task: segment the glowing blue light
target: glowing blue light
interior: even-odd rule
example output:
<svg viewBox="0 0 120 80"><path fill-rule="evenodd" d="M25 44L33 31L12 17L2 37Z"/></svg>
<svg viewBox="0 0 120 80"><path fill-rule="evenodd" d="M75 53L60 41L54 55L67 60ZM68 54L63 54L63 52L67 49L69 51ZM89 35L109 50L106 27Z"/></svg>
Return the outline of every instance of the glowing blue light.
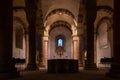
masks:
<svg viewBox="0 0 120 80"><path fill-rule="evenodd" d="M62 39L58 39L58 46L63 46L63 40Z"/></svg>

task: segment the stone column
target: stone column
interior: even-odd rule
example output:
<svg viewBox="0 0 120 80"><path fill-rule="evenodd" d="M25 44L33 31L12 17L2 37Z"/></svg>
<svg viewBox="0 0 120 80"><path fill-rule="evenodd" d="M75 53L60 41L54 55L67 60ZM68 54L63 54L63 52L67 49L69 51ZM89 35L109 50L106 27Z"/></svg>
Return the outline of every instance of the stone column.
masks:
<svg viewBox="0 0 120 80"><path fill-rule="evenodd" d="M15 67L14 59L12 57L12 50L13 46L12 48L13 42L13 18L12 7L11 9L12 5L12 1L11 0L5 1L5 0L0 3L1 7L0 10L2 13L0 16L0 80L5 80L19 76L19 71L18 73Z"/></svg>
<svg viewBox="0 0 120 80"><path fill-rule="evenodd" d="M43 60L42 62L43 58L42 60L43 54L42 55L43 49L42 51L43 43L43 36L39 36L39 41L40 39L39 44L39 66L42 67L43 67Z"/></svg>
<svg viewBox="0 0 120 80"><path fill-rule="evenodd" d="M39 36L39 67L44 67L43 60L43 37L44 31L44 27L41 27L38 32Z"/></svg>
<svg viewBox="0 0 120 80"><path fill-rule="evenodd" d="M34 70L38 69L37 65L36 64L36 19L37 5L37 0L25 0L26 6L26 14L29 25L28 29L29 27L29 33L28 31L29 37L29 49L28 64L26 70Z"/></svg>
<svg viewBox="0 0 120 80"><path fill-rule="evenodd" d="M47 65L48 55L48 37L43 37L43 58L42 56L43 61L42 59L44 67L47 69Z"/></svg>
<svg viewBox="0 0 120 80"><path fill-rule="evenodd" d="M94 63L97 63L97 33L95 31L94 36Z"/></svg>
<svg viewBox="0 0 120 80"><path fill-rule="evenodd" d="M36 30L35 32L36 28L35 30L35 25L31 25L30 23L29 28L29 49L28 60L28 64L26 70L37 70L38 68L36 64Z"/></svg>
<svg viewBox="0 0 120 80"><path fill-rule="evenodd" d="M39 67L44 67L43 61L42 57L43 59L43 53L42 55L43 51L43 41L44 31L44 27L43 16L42 7L41 3L42 5L41 0L38 0L38 5L37 16L36 25L38 26L35 26L39 29L37 29L39 36Z"/></svg>
<svg viewBox="0 0 120 80"><path fill-rule="evenodd" d="M79 37L77 36L73 36L73 59L74 59L78 60L79 58Z"/></svg>
<svg viewBox="0 0 120 80"><path fill-rule="evenodd" d="M108 39L110 43L111 53L111 57L113 57L113 25L111 24L108 26L110 27L108 31Z"/></svg>
<svg viewBox="0 0 120 80"><path fill-rule="evenodd" d="M91 2L91 0L87 0L86 3L86 19L87 33L87 60L85 65L85 69L91 70L96 69L96 64L94 62L94 21L96 17L96 13L97 15L96 10L96 0L92 0Z"/></svg>
<svg viewBox="0 0 120 80"><path fill-rule="evenodd" d="M84 66L84 53L85 51L84 46L83 35L80 35L79 38L79 66L82 67Z"/></svg>
<svg viewBox="0 0 120 80"><path fill-rule="evenodd" d="M119 77L120 79L120 34L119 36L120 32L120 4L119 6L120 0L114 0L114 10L113 23L113 63L112 63L110 71L107 73L107 76L115 77L115 78Z"/></svg>
<svg viewBox="0 0 120 80"><path fill-rule="evenodd" d="M26 58L25 56L26 60L26 67L28 63L28 59L29 49L29 41L28 30L25 30L25 35L24 33L25 37L25 54Z"/></svg>

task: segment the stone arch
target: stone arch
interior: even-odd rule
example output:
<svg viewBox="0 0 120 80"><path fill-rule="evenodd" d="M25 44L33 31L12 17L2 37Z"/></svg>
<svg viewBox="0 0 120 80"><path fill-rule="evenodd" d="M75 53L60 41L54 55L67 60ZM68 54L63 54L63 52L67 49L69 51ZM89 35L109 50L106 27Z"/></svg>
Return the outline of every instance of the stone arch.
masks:
<svg viewBox="0 0 120 80"><path fill-rule="evenodd" d="M113 14L113 10L114 11L110 6L97 6L97 11L103 10L111 14Z"/></svg>
<svg viewBox="0 0 120 80"><path fill-rule="evenodd" d="M68 22L71 26L76 27L77 26L77 21L75 19L74 15L70 11L66 9L63 9L63 8L54 9L53 11L50 12L46 17L44 22L44 25L46 28L47 26L51 26L54 22L56 22L56 21L64 21L64 22ZM59 17L60 15L61 17ZM51 17L53 17L51 18ZM59 17L59 18L58 17ZM51 20L52 19L52 20Z"/></svg>
<svg viewBox="0 0 120 80"><path fill-rule="evenodd" d="M71 26L68 22L59 20L59 21L54 22L51 26L51 29L49 30L49 34L53 28L61 26L65 27L71 31L72 34L72 31Z"/></svg>
<svg viewBox="0 0 120 80"><path fill-rule="evenodd" d="M111 19L110 18L106 16L107 17L104 17L101 19L100 20L98 23L96 30L97 32L97 39L96 43L97 55L97 66L100 67L106 67L106 64L102 64L101 61L101 59L106 58L111 58L112 56L112 52L111 48L112 50L112 45L110 40L113 39L109 37L109 33L110 29L112 29L111 25L112 26L111 22L112 23ZM110 67L110 64L107 64L107 67Z"/></svg>
<svg viewBox="0 0 120 80"><path fill-rule="evenodd" d="M26 49L27 49L26 46L27 46L26 43L27 43L26 38L26 24L21 20L22 19L16 16L13 16L13 56L12 54L13 58L19 59L17 58L22 59L26 59L26 52L27 54ZM18 69L20 64L16 64L17 66Z"/></svg>
<svg viewBox="0 0 120 80"><path fill-rule="evenodd" d="M23 37L25 32L24 27L25 24L23 22L19 17L14 17L13 22L13 37L14 37L16 38L12 40L15 40L15 48L23 49Z"/></svg>
<svg viewBox="0 0 120 80"><path fill-rule="evenodd" d="M27 25L23 22L21 18L17 16L13 16L13 24L17 22L21 23L23 25L23 29L26 29Z"/></svg>
<svg viewBox="0 0 120 80"><path fill-rule="evenodd" d="M49 35L49 48L50 52L47 54L49 54L48 59L63 59L67 58L71 59L72 57L72 53L73 55L72 50L72 34L70 30L71 29L69 29L66 27L62 25L58 25L60 26L57 26L53 28L52 29ZM64 38L64 42L65 44L63 50L63 54L61 55L57 55L57 52L58 48L56 48L56 42L57 40L55 39L59 37Z"/></svg>
<svg viewBox="0 0 120 80"><path fill-rule="evenodd" d="M55 9L50 12L46 17L45 19L46 21L49 16L59 13L58 14L64 13L62 14L66 14L70 16L74 19L75 19L74 15L72 14L73 13L68 10L63 8L57 8L59 9Z"/></svg>
<svg viewBox="0 0 120 80"><path fill-rule="evenodd" d="M97 32L98 26L100 22L100 21L104 19L104 20L108 19L112 24L113 20L112 22L114 10L112 7L105 5L101 6L97 6L97 14L96 19L94 23L95 28L94 26L95 30L95 32Z"/></svg>
<svg viewBox="0 0 120 80"><path fill-rule="evenodd" d="M64 20L58 20L53 22L49 25L46 25L45 28L44 32L44 36L49 36L49 33L52 29L53 28L57 26L61 25L69 29L73 35L78 35L77 27L73 24L68 21Z"/></svg>
<svg viewBox="0 0 120 80"><path fill-rule="evenodd" d="M112 19L106 16L102 18L101 18L97 24L96 32L98 32L99 25L104 22L106 22L108 25L109 26L108 29L112 27L109 25L112 25Z"/></svg>

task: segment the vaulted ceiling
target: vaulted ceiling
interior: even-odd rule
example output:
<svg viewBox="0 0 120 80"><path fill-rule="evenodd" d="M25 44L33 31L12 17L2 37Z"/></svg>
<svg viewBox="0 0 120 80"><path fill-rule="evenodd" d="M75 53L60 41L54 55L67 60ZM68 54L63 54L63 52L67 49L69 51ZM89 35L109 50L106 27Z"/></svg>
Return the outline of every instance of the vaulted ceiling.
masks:
<svg viewBox="0 0 120 80"><path fill-rule="evenodd" d="M35 0L39 2L37 3L38 11L41 11L42 19L44 26L50 26L54 23L58 21L58 22L61 21L66 22L72 26L75 25L73 26L78 26L78 22L79 18L78 20L79 16L78 16L80 13L80 17L83 16L81 17L85 16L85 7L84 3L85 5L85 0ZM99 10L107 10L109 12L113 10L113 4L114 0L97 0L97 5ZM13 0L13 8L14 8L17 9L15 8L25 9L26 5L25 4L25 0ZM37 15L38 16L40 16L38 12Z"/></svg>

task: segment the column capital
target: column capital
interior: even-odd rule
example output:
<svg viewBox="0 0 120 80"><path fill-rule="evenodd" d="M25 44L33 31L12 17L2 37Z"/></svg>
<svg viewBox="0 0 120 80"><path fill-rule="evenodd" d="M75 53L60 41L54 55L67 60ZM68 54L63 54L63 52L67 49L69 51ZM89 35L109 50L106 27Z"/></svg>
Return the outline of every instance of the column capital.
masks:
<svg viewBox="0 0 120 80"><path fill-rule="evenodd" d="M44 36L43 39L44 41L48 41L49 36L48 38L48 36Z"/></svg>
<svg viewBox="0 0 120 80"><path fill-rule="evenodd" d="M77 36L73 36L73 40L79 40L79 36L75 35Z"/></svg>

